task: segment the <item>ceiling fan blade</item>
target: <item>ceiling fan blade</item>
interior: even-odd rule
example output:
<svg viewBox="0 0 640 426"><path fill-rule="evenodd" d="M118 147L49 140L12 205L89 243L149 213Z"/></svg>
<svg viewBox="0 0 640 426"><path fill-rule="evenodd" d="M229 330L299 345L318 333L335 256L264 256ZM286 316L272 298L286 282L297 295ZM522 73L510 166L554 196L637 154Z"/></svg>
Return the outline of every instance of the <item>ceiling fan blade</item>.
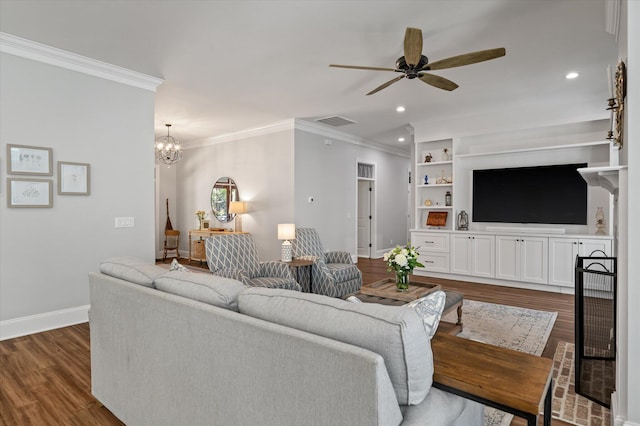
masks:
<svg viewBox="0 0 640 426"><path fill-rule="evenodd" d="M408 65L413 66L417 65L420 61L422 54L423 42L422 31L419 29L411 28L407 28L405 33L404 44L404 54L405 60Z"/></svg>
<svg viewBox="0 0 640 426"><path fill-rule="evenodd" d="M354 69L365 70L386 71L397 71L396 69L392 68L375 67L361 66L343 65L331 64L328 66L333 67L341 68Z"/></svg>
<svg viewBox="0 0 640 426"><path fill-rule="evenodd" d="M379 86L365 95L370 95L374 94L387 87L397 82L405 77L404 73L403 75L397 77Z"/></svg>
<svg viewBox="0 0 640 426"><path fill-rule="evenodd" d="M449 91L452 91L459 87L457 84L452 81L437 75L425 73L420 73L418 78L425 83L438 88Z"/></svg>
<svg viewBox="0 0 640 426"><path fill-rule="evenodd" d="M505 56L506 52L505 48L494 48L496 49L491 49L473 52L452 57L436 61L423 67L424 70L437 70L462 66L476 63L493 59L500 57Z"/></svg>

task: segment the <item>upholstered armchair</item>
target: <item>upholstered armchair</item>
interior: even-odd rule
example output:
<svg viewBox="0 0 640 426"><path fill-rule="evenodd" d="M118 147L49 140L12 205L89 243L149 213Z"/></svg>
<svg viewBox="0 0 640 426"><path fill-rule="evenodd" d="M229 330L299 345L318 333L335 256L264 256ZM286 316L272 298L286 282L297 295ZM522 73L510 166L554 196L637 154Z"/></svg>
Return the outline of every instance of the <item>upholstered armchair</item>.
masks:
<svg viewBox="0 0 640 426"><path fill-rule="evenodd" d="M299 268L299 279L304 291L309 291L309 277L311 278L312 292L333 297L340 297L358 291L362 284L362 274L353 262L349 253L342 251L326 252L316 230L312 228L296 228L296 237L292 242L292 253L294 258L314 259L314 263L311 269L311 277L307 268Z"/></svg>
<svg viewBox="0 0 640 426"><path fill-rule="evenodd" d="M289 266L279 261L259 262L256 247L250 234L230 234L228 235L215 235L207 238L205 244L207 265L214 275L235 279L248 286L287 289L301 291L301 287L292 276Z"/></svg>

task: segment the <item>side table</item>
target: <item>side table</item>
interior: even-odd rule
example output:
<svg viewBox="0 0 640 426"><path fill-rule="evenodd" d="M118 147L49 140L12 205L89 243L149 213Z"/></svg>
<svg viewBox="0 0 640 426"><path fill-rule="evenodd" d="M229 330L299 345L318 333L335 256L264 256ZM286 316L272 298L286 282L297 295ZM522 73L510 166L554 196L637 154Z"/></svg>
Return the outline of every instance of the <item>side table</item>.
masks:
<svg viewBox="0 0 640 426"><path fill-rule="evenodd" d="M298 277L299 279L298 270L301 267L308 267L309 273L309 293L313 293L313 289L312 287L313 283L312 274L312 266L315 262L313 260L301 259L293 259L289 262L282 262L288 265L291 269L295 269L296 282L299 282Z"/></svg>
<svg viewBox="0 0 640 426"><path fill-rule="evenodd" d="M552 378L553 362L549 359L457 337L445 334L437 333L431 341L434 363L433 386L437 388L527 419L527 426L537 426L539 413L543 411L543 426L550 426L551 422Z"/></svg>

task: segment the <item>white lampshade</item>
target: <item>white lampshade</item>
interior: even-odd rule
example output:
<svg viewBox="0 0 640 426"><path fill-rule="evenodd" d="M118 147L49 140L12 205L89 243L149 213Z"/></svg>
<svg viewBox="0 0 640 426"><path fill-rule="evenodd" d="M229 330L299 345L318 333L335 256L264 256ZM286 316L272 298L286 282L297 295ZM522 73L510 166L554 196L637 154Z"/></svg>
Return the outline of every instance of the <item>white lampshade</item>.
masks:
<svg viewBox="0 0 640 426"><path fill-rule="evenodd" d="M237 201L231 201L229 207L229 213L232 214L243 214L247 212L246 208L246 204L245 202Z"/></svg>
<svg viewBox="0 0 640 426"><path fill-rule="evenodd" d="M289 223L285 224L278 224L278 239L281 240L288 240L295 239L295 224Z"/></svg>

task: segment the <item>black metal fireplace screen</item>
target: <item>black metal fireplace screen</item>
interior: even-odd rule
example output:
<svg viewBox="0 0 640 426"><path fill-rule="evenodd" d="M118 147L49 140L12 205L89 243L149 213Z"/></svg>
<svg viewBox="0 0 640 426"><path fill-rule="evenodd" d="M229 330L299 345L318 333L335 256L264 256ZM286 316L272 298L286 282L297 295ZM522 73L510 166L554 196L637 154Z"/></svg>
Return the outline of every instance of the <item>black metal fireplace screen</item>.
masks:
<svg viewBox="0 0 640 426"><path fill-rule="evenodd" d="M616 324L617 257L583 257L577 256L576 260L575 277L575 334L576 343L575 366L575 388L576 393L610 409L611 399L611 394L615 389Z"/></svg>

